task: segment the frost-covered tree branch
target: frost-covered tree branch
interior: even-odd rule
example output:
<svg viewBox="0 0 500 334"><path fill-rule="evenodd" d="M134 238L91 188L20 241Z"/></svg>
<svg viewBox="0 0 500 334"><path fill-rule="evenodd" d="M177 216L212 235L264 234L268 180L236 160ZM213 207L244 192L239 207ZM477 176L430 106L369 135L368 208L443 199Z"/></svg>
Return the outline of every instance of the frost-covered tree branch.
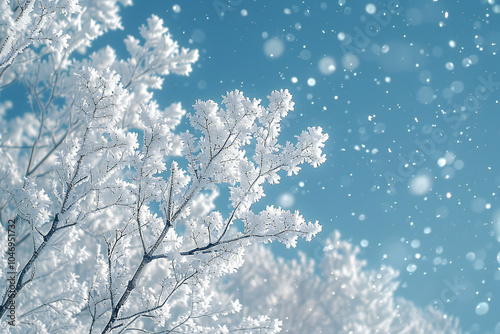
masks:
<svg viewBox="0 0 500 334"><path fill-rule="evenodd" d="M12 64L17 56L25 51L28 47L34 43L42 43L60 52L68 46L69 35L63 33L63 31L57 23L53 21L58 15L70 15L75 13L81 9L75 0L67 0L63 1L57 0L48 1L32 0L12 1L2 0L0 4L0 70Z"/></svg>
<svg viewBox="0 0 500 334"><path fill-rule="evenodd" d="M280 330L280 321L262 315L244 316L238 321L224 321L243 308L237 300L224 302L207 288L213 279L235 271L242 265L244 250L253 243L277 241L294 247L299 237L309 240L321 230L319 223L309 223L299 214L270 206L257 213L254 205L264 197L264 185L279 183L281 174L296 175L304 163L316 167L326 161L322 149L328 136L316 127L307 128L292 142L279 140L280 122L293 108L292 95L286 90L272 91L265 106L257 99L249 100L239 90L227 93L220 106L213 101L197 101L189 118L191 129L181 134L174 130L185 113L179 102L161 110L154 99L154 90L160 90L165 76L169 74L188 75L198 56L197 51L181 48L171 37L160 18L152 16L140 30L141 39L130 36L124 41L130 57L118 60L111 46L86 54L93 40L109 30L121 28L118 2L128 6L130 1L2 1L0 37L3 44L0 54L0 87L24 84L32 111L6 121L6 113L14 104L10 101L0 103L0 233L6 236L5 227L14 221L16 228L16 272L13 290L7 283L7 240L2 238L0 244L1 291L0 318L5 319L8 306L15 300L17 314L15 332L100 333L122 333L127 331L208 333L251 332L275 333ZM231 211L227 216L215 207L214 200L225 187L230 194ZM87 56L74 57L75 50Z"/></svg>

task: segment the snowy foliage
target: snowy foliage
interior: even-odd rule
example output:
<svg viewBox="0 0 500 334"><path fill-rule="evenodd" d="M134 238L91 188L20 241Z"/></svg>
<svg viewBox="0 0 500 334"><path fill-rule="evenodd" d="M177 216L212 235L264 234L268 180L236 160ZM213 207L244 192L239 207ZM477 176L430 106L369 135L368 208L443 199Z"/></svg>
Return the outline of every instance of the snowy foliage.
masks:
<svg viewBox="0 0 500 334"><path fill-rule="evenodd" d="M214 281L214 289L228 298L238 298L243 306L241 313L247 316L264 313L282 320L282 332L287 333L440 333L461 333L457 320L432 308L420 309L411 302L402 298L395 298L395 292L398 286L398 272L390 267L383 266L378 270L367 270L365 261L358 259L359 249L348 242L340 239L340 234L336 232L326 242L322 259L317 263L301 254L299 260L286 261L273 255L270 250L261 245L252 248L245 256L245 263L236 274Z"/></svg>
<svg viewBox="0 0 500 334"><path fill-rule="evenodd" d="M152 16L140 30L141 39L130 36L124 41L130 58L120 61L109 46L87 55L92 41L109 30L121 28L118 2L128 6L131 1L0 0L0 89L23 80L32 110L16 118L5 117L13 102L5 101L0 104L0 203L1 236L9 223L16 225L16 258L17 274L14 288L8 292L6 249L6 237L0 241L1 289L0 317L5 321L8 305L16 298L17 326L8 328L12 333L101 333L143 330L188 333L227 333L235 331L273 333L280 331L281 322L262 313L233 319L242 308L238 301L224 301L208 290L211 280L237 270L244 263L244 249L253 243L277 241L294 247L299 237L309 240L321 230L320 224L308 222L299 214L270 206L255 213L253 204L265 197L264 184L278 184L281 176L297 174L304 163L316 167L326 161L322 149L328 137L319 127L310 127L297 136L294 143L279 141L280 122L293 108L292 95L286 90L274 91L268 97L268 102L247 98L239 91L228 92L220 105L213 101L197 101L189 118L192 129L180 134L174 131L185 112L178 102L162 110L154 100L153 91L161 88L164 76L169 74L188 75L199 53L177 46L158 17ZM230 194L231 212L226 216L215 207L214 200L224 187Z"/></svg>

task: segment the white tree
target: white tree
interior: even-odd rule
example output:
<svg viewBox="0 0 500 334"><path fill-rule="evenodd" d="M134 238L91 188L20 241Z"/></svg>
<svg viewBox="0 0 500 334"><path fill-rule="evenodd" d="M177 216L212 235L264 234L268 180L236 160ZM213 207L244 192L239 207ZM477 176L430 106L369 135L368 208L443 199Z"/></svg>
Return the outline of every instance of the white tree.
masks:
<svg viewBox="0 0 500 334"><path fill-rule="evenodd" d="M211 280L234 271L243 264L244 249L255 242L279 241L294 247L299 236L309 240L320 231L319 223L307 223L300 214L269 206L255 214L252 205L264 197L264 184L280 183L280 170L290 175L298 173L303 162L315 167L326 161L321 149L328 137L320 128L309 128L296 137L296 143L279 144L280 122L293 108L292 97L286 89L269 94L267 108L258 100L250 100L238 91L229 92L222 100L223 108L212 101L197 101L189 118L192 130L180 134L174 132L185 112L177 102L162 110L153 99L152 90L161 89L163 76L172 73L188 75L199 53L179 47L171 38L161 19L153 15L140 30L142 41L130 36L125 41L130 58L119 60L110 46L88 55L92 41L108 30L121 28L118 3L129 5L128 0L32 0L14 1L0 0L0 88L23 82L33 111L13 119L5 118L11 100L0 103L0 236L0 257L1 319L17 324L7 329L20 333L99 333L135 331L153 332L216 333L237 331L274 333L280 330L280 321L262 315L243 316L237 322L229 315L227 325L223 317L239 311L242 306L236 301L225 303L207 289ZM219 188L229 188L231 211L226 218L213 204ZM9 310L15 302L16 318ZM176 160L166 165L177 154Z"/></svg>
<svg viewBox="0 0 500 334"><path fill-rule="evenodd" d="M245 263L237 273L218 279L213 283L214 293L224 294L227 299L238 298L244 306L241 312L245 317L263 313L281 319L283 332L290 333L337 333L341 334L356 333L440 333L444 334L461 333L457 320L431 307L420 309L405 298L395 298L395 292L399 284L397 280L398 272L387 266L383 266L378 270L364 270L366 262L357 258L361 249L341 239L339 232L335 232L326 242L323 254L319 264L300 253L299 260L287 261L275 257L269 249L261 245L251 248L244 257Z"/></svg>

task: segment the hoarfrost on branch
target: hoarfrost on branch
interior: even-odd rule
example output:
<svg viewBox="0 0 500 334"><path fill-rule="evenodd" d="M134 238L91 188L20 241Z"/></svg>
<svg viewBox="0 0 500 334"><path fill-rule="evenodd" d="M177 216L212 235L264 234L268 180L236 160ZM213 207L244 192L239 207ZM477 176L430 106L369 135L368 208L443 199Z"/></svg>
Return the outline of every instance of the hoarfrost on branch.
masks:
<svg viewBox="0 0 500 334"><path fill-rule="evenodd" d="M7 238L1 240L1 298L0 315L5 320L8 305L15 300L17 316L12 332L67 333L120 333L133 330L196 333L263 332L274 333L280 330L280 321L263 315L245 316L226 324L224 318L240 311L242 307L237 300L223 304L208 288L213 279L236 271L243 263L245 248L253 243L277 241L294 248L299 237L309 240L321 230L319 223L309 223L299 214L270 206L256 213L252 205L264 197L264 184L278 184L282 175L296 175L304 163L316 167L326 161L322 149L328 137L318 126L306 129L292 142L279 140L280 122L293 108L292 96L287 90L273 91L264 105L261 100L247 98L239 91L227 92L220 105L213 101L197 101L189 118L191 130L181 133L174 130L186 112L178 102L161 109L154 99L154 91L160 90L167 74L189 75L199 52L178 47L159 17L153 15L140 30L140 39L130 36L125 41L128 59L118 59L113 49L108 46L88 54L94 40L109 30L120 29L119 5L131 5L130 1L2 0L0 4L0 90L23 81L32 111L15 118L5 116L13 106L11 100L0 103L0 213L2 236L8 222L16 223L18 267L14 290L7 291ZM224 186L229 189L231 210L226 216L215 207L214 200ZM75 57L76 51L87 56Z"/></svg>

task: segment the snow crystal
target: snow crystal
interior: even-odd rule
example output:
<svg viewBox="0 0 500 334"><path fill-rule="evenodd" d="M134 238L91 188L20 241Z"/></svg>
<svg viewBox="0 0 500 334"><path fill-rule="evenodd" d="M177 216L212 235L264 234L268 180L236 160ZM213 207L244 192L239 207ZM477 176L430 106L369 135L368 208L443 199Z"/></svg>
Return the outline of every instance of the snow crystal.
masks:
<svg viewBox="0 0 500 334"><path fill-rule="evenodd" d="M264 52L267 57L273 59L278 58L284 54L285 48L284 41L278 38L273 38L268 40L264 43Z"/></svg>
<svg viewBox="0 0 500 334"><path fill-rule="evenodd" d="M346 54L342 59L342 65L348 70L352 70L356 69L359 65L359 60L357 56L349 53L350 54Z"/></svg>
<svg viewBox="0 0 500 334"><path fill-rule="evenodd" d="M417 269L417 265L416 265L412 263L411 263L409 264L408 264L407 268L406 268L409 273L412 273L416 271Z"/></svg>
<svg viewBox="0 0 500 334"><path fill-rule="evenodd" d="M335 61L332 57L328 56L324 56L326 57L321 58L318 63L318 68L320 72L324 75L329 75L333 73L336 69L336 66Z"/></svg>
<svg viewBox="0 0 500 334"><path fill-rule="evenodd" d="M476 306L475 311L477 315L485 315L489 310L489 304L486 302L481 302Z"/></svg>
<svg viewBox="0 0 500 334"><path fill-rule="evenodd" d="M409 183L409 189L412 194L421 196L429 192L432 186L432 181L430 177L426 175L420 175L412 178Z"/></svg>
<svg viewBox="0 0 500 334"><path fill-rule="evenodd" d="M476 257L474 252L468 252L465 257L466 259L467 260L471 262L475 260L475 256Z"/></svg>
<svg viewBox="0 0 500 334"><path fill-rule="evenodd" d="M466 68L471 66L472 65L472 61L467 57L463 59L462 62L462 66Z"/></svg>
<svg viewBox="0 0 500 334"><path fill-rule="evenodd" d="M279 205L284 209L292 207L295 201L293 194L289 193L284 193L279 196L278 201Z"/></svg>
<svg viewBox="0 0 500 334"><path fill-rule="evenodd" d="M370 3L366 5L365 9L367 13L371 15L375 14L376 10L376 6L372 3Z"/></svg>

